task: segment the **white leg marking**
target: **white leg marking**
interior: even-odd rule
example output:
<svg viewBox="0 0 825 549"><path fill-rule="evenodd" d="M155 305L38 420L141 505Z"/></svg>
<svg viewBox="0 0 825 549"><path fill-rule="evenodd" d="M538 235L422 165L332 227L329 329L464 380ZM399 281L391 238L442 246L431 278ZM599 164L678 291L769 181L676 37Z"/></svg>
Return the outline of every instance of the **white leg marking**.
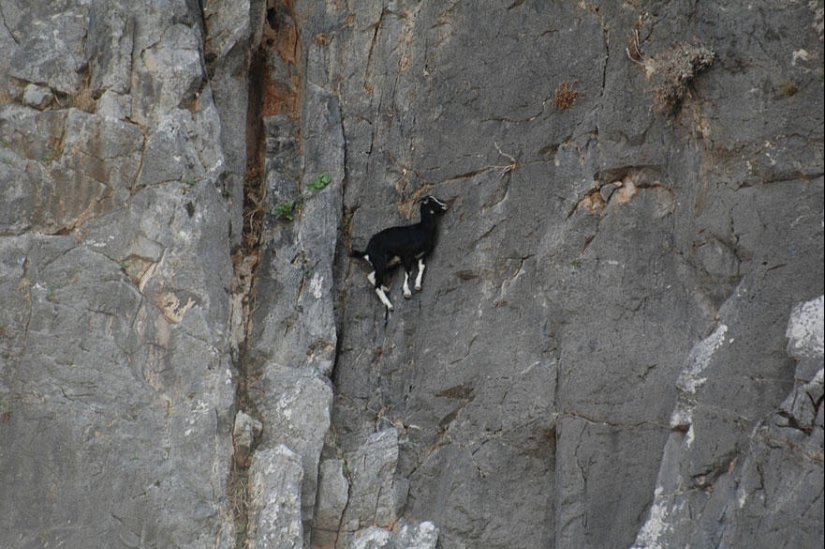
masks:
<svg viewBox="0 0 825 549"><path fill-rule="evenodd" d="M403 287L403 293L405 298L411 298L412 295L409 286L409 274L405 272L405 277Z"/></svg>
<svg viewBox="0 0 825 549"><path fill-rule="evenodd" d="M380 288L376 288L375 291L379 298L388 310L392 311L393 310L393 306L392 304L384 293L384 291Z"/></svg>
<svg viewBox="0 0 825 549"><path fill-rule="evenodd" d="M418 259L418 271L417 276L415 282L415 290L420 291L422 286L423 272L424 274L425 266L423 259Z"/></svg>
<svg viewBox="0 0 825 549"><path fill-rule="evenodd" d="M367 275L367 278L371 285L375 286L375 271L373 271Z"/></svg>

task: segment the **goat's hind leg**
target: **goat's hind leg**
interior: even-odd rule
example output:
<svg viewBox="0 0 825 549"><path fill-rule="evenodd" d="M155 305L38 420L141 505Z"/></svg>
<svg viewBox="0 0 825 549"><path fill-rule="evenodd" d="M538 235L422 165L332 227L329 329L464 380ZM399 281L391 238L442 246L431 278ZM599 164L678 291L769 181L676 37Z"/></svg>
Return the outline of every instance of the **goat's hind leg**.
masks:
<svg viewBox="0 0 825 549"><path fill-rule="evenodd" d="M387 289L383 283L384 273L382 269L379 277L379 268L374 266L374 270L367 275L367 279L374 288L376 294L379 298L384 306L390 311L394 309L392 304L385 293Z"/></svg>
<svg viewBox="0 0 825 549"><path fill-rule="evenodd" d="M392 304L384 292L385 292L385 288L383 285L375 286L375 292L384 305L388 311L392 311L394 308Z"/></svg>

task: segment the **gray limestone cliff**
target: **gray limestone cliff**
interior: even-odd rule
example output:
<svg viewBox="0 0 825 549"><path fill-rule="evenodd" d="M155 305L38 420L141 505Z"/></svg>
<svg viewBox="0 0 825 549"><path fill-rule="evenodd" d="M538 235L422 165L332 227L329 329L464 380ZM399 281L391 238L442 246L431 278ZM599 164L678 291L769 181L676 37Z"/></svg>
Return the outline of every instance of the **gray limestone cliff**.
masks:
<svg viewBox="0 0 825 549"><path fill-rule="evenodd" d="M0 0L0 466L0 548L293 549L524 549L815 548L823 545L823 311L825 240L823 157L823 1L655 2L446 1L160 0L126 3L109 0ZM416 201L428 193L449 204L420 290L404 300L397 272L388 293L396 308L389 314L369 287L367 264L348 255L384 227L416 221Z"/></svg>

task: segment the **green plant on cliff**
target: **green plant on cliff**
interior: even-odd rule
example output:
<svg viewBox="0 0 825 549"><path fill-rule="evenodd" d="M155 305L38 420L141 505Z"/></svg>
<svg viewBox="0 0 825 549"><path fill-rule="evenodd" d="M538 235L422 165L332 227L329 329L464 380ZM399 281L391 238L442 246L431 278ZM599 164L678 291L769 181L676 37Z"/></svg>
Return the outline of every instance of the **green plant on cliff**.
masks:
<svg viewBox="0 0 825 549"><path fill-rule="evenodd" d="M331 176L328 174L318 175L312 182L306 185L309 190L317 191L321 190L327 186L332 180Z"/></svg>
<svg viewBox="0 0 825 549"><path fill-rule="evenodd" d="M288 221L294 221L294 215L299 205L299 203L295 200L288 200L283 202L282 202L275 205L271 212L272 215L279 219L284 219Z"/></svg>
<svg viewBox="0 0 825 549"><path fill-rule="evenodd" d="M45 162L51 162L57 160L62 154L62 150L59 146L54 146L43 154L42 160Z"/></svg>
<svg viewBox="0 0 825 549"><path fill-rule="evenodd" d="M293 221L296 213L299 211L303 204L304 198L291 199L280 202L275 205L269 213L278 219L282 219L288 221ZM321 174L305 186L308 191L319 191L323 189L332 182L332 177L328 174Z"/></svg>

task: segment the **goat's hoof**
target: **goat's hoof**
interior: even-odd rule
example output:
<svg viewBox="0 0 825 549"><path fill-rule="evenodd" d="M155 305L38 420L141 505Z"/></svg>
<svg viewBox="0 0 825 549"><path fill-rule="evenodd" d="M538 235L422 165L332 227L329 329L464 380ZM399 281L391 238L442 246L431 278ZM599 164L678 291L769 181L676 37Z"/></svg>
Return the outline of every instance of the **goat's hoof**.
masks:
<svg viewBox="0 0 825 549"><path fill-rule="evenodd" d="M404 293L404 297L407 299L411 299L412 295L412 293Z"/></svg>
<svg viewBox="0 0 825 549"><path fill-rule="evenodd" d="M415 291L421 291L421 286L419 285L417 285L414 287Z"/></svg>

